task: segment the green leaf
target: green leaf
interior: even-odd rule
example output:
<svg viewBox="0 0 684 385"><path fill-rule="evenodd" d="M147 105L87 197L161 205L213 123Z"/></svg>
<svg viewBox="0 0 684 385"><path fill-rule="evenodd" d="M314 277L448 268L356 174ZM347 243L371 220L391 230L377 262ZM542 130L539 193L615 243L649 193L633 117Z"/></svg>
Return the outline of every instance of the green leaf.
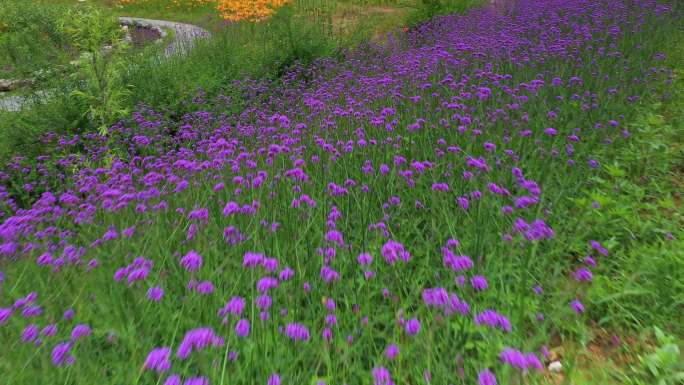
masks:
<svg viewBox="0 0 684 385"><path fill-rule="evenodd" d="M617 164L613 165L607 165L605 168L609 175L615 178L621 178L625 176L626 175L625 171L620 168Z"/></svg>
<svg viewBox="0 0 684 385"><path fill-rule="evenodd" d="M647 123L651 125L661 125L664 123L664 119L662 115L652 114L652 113L648 115L647 119Z"/></svg>

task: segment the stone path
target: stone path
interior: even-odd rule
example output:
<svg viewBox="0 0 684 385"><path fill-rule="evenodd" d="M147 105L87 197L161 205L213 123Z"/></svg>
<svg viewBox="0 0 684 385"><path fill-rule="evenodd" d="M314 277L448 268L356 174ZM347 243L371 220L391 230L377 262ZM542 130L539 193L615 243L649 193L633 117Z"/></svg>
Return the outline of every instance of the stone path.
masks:
<svg viewBox="0 0 684 385"><path fill-rule="evenodd" d="M4 110L8 111L15 112L20 110L22 105L26 103L27 98L23 96L12 96L8 97L0 98L0 110Z"/></svg>
<svg viewBox="0 0 684 385"><path fill-rule="evenodd" d="M164 53L165 57L169 57L177 53L183 53L188 51L194 44L198 38L207 38L212 35L206 30L200 27L194 25L161 20L148 19L129 17L120 17L119 20L122 25L134 25L138 26L158 29L164 38L166 35L164 28L174 30L174 38L165 49ZM31 101L32 97L28 96L15 95L15 96L0 98L0 110L4 110L14 112L19 111L23 106ZM49 93L48 91L39 91L35 93L36 99L45 99Z"/></svg>
<svg viewBox="0 0 684 385"><path fill-rule="evenodd" d="M166 28L174 31L174 38L165 50L165 56L168 57L178 52L184 52L192 47L197 38L208 38L211 34L206 30L200 27L194 25L161 20L148 19L128 17L120 17L119 20L122 25L135 25L143 27L152 27L163 30Z"/></svg>

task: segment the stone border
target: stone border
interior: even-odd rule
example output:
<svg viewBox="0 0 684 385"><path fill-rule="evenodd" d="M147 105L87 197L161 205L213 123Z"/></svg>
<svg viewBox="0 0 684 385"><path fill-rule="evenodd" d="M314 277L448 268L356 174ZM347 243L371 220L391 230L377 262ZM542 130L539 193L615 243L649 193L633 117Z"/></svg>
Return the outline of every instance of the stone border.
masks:
<svg viewBox="0 0 684 385"><path fill-rule="evenodd" d="M13 79L0 79L0 92L8 92L20 88L33 85L36 81L36 79L32 77L33 78Z"/></svg>
<svg viewBox="0 0 684 385"><path fill-rule="evenodd" d="M155 44L159 44L162 40L168 36L168 33L162 28L155 24L151 23L145 19L127 18L119 17L119 24L124 27L138 27L149 29L156 31L161 37L155 41ZM130 33L127 28L126 29L126 36L125 40L130 41L131 37Z"/></svg>
<svg viewBox="0 0 684 385"><path fill-rule="evenodd" d="M173 39L165 49L164 54L167 58L177 53L184 53L192 47L196 39L201 38L209 38L211 35L208 31L200 27L194 25L161 20L146 19L129 17L119 17L119 22L123 27L134 26L153 29L160 34L160 38L156 40L154 44L160 44L168 36L168 32L164 28L170 29L174 31ZM0 88L4 81L9 91L28 85L36 84L37 78L47 76L54 72L54 68L49 70L40 70L33 73L34 77L23 79L0 79ZM26 103L31 101L31 96L22 96L18 95L6 97L1 97L3 92L0 92L0 110L11 111L15 112L20 110ZM49 91L38 91L33 94L37 97L43 98L49 95ZM131 39L130 33L127 30L125 39ZM69 64L77 65L80 58ZM103 50L111 49L111 47L103 47Z"/></svg>
<svg viewBox="0 0 684 385"><path fill-rule="evenodd" d="M123 24L134 25L149 28L157 28L158 31L162 31L162 38L167 36L167 32L162 29L167 28L174 31L173 39L166 48L164 53L167 58L176 53L184 53L194 45L195 40L202 38L206 38L211 36L210 32L205 29L195 25L183 23L161 20L148 19L129 17L119 17L119 21Z"/></svg>

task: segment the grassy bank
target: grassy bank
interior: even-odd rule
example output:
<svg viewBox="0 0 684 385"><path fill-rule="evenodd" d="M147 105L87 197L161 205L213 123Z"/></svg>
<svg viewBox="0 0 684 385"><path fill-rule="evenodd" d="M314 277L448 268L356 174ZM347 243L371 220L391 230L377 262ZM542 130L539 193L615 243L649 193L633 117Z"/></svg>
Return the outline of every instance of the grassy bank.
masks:
<svg viewBox="0 0 684 385"><path fill-rule="evenodd" d="M597 280L590 294L593 310L594 330L604 330L594 334L592 340L581 348L575 383L644 385L651 384L677 384L684 381L684 325L681 314L684 303L684 232L684 209L682 205L684 178L684 71L679 64L684 60L684 30L680 27L671 35L663 52L668 65L674 71L671 86L663 92L652 95L630 124L635 138L625 149L603 160L610 165L585 196L576 200L577 204L588 209L582 220L611 234L615 247L615 256L606 275ZM589 209L590 202L597 202L600 207ZM659 329L666 330L661 336Z"/></svg>
<svg viewBox="0 0 684 385"><path fill-rule="evenodd" d="M183 7L162 5L170 2L152 1L118 7L111 1L87 1L108 17L121 15L165 19L194 23L214 31L214 40L200 43L189 55L166 60L159 49L151 48L142 53L125 53L122 65L120 87L131 93L119 108L129 110L142 103L182 115L190 99L199 91L210 96L231 92L231 81L245 77L277 79L289 67L296 63L307 65L317 58L333 55L340 50L373 39L377 41L382 40L384 34L403 26L455 8L464 9L477 3L471 0L447 0L436 8L432 2L428 10L420 1L395 2L379 1L341 1L301 0L280 10L276 16L264 23L224 23L212 8L208 6ZM57 90L49 100L17 113L0 111L0 156L4 162L16 154L31 157L46 150L38 144L42 135L48 132L65 133L80 133L91 132L98 126L87 116L88 106L74 101L73 92L84 88L82 77L66 74L62 76L52 76L40 83L40 87ZM81 2L61 0L56 2L21 2L24 8L48 18L57 8L63 13L64 7L82 7ZM26 58L32 57L39 47L35 46L27 50Z"/></svg>
<svg viewBox="0 0 684 385"><path fill-rule="evenodd" d="M684 325L681 314L684 303L684 232L684 209L682 203L684 172L684 72L679 64L684 60L684 29L674 29L662 51L668 67L674 70L669 87L649 95L627 125L632 135L628 145L615 152L606 153L600 160L606 167L573 202L577 209L570 219L577 226L589 226L596 230L612 244L610 262L596 279L587 296L590 303L589 319L581 341L560 341L554 357L564 363L563 373L548 375L548 385L564 381L575 384L594 385L618 385L679 384L684 378Z"/></svg>

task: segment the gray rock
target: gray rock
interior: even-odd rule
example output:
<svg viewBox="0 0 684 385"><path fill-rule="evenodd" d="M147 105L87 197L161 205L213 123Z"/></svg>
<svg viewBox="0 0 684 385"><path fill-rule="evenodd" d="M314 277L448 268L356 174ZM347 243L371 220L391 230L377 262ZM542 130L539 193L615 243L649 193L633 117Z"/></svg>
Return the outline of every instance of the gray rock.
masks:
<svg viewBox="0 0 684 385"><path fill-rule="evenodd" d="M18 89L24 87L32 85L35 83L35 79L31 78L27 78L23 79L0 79L0 92L6 92Z"/></svg>
<svg viewBox="0 0 684 385"><path fill-rule="evenodd" d="M39 102L50 97L51 96L51 92L43 90L40 90L30 95L16 95L0 98L0 110L3 110L13 112L18 112L25 106L35 102Z"/></svg>
<svg viewBox="0 0 684 385"><path fill-rule="evenodd" d="M26 102L26 98L22 96L11 96L0 99L0 110L4 110L12 112L16 112L20 110L25 103Z"/></svg>
<svg viewBox="0 0 684 385"><path fill-rule="evenodd" d="M552 372L557 373L562 371L562 365L560 361L553 361L548 365L548 369Z"/></svg>

